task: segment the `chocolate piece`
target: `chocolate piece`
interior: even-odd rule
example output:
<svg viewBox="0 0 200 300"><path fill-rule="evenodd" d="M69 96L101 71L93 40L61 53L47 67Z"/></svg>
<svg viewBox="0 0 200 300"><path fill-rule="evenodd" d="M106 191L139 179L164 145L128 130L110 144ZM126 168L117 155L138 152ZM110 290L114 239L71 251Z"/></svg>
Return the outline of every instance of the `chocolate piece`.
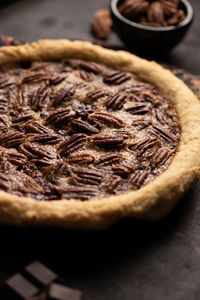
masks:
<svg viewBox="0 0 200 300"><path fill-rule="evenodd" d="M44 265L38 261L35 261L33 262L24 268L25 271L31 279L33 279L37 281L40 285L45 286L49 285L50 283L58 278L58 275Z"/></svg>
<svg viewBox="0 0 200 300"><path fill-rule="evenodd" d="M57 300L81 300L83 295L80 291L72 289L63 285L55 283L52 283L49 290L49 294L50 299Z"/></svg>
<svg viewBox="0 0 200 300"><path fill-rule="evenodd" d="M21 275L20 274L16 274L14 275L6 281L6 285L13 291L16 296L18 296L22 299L27 300L31 299L31 297L35 296L39 293L39 289L31 283Z"/></svg>
<svg viewBox="0 0 200 300"><path fill-rule="evenodd" d="M45 291L43 292L38 295L34 296L27 300L48 300L49 299L48 296L47 291Z"/></svg>
<svg viewBox="0 0 200 300"><path fill-rule="evenodd" d="M65 286L65 281L61 278L54 272L38 261L34 261L25 267L22 271L22 275L18 273L9 278L1 290L0 299L5 300L60 300L82 300L82 292L69 287Z"/></svg>

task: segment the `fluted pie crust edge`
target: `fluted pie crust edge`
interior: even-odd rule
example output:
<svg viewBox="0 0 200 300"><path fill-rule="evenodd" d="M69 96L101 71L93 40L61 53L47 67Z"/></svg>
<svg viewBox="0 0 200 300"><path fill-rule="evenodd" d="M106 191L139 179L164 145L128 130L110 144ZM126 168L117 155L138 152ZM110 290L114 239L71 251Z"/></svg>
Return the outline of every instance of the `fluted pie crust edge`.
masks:
<svg viewBox="0 0 200 300"><path fill-rule="evenodd" d="M41 40L31 44L27 44L14 47L2 47L0 50L0 63L27 60L47 60L63 58L78 58L100 62L123 71L131 72L137 75L142 79L156 86L162 95L174 105L177 111L181 128L181 136L178 148L174 158L167 170L151 182L142 188L136 191L127 192L123 194L97 200L81 202L81 201L58 200L54 201L37 201L31 198L17 196L1 191L0 194L0 224L24 226L53 226L78 229L102 229L107 227L123 217L131 217L149 220L157 220L167 215L176 204L180 198L200 176L200 104L198 100L189 88L169 71L154 62L150 62L124 51L117 51L105 49L99 46L94 45L89 42L62 40Z"/></svg>

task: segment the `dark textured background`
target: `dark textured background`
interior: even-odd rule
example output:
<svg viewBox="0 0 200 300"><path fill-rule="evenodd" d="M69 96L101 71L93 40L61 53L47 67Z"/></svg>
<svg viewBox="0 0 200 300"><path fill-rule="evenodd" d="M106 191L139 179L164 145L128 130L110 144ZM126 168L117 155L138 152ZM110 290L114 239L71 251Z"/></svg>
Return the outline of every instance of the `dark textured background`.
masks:
<svg viewBox="0 0 200 300"><path fill-rule="evenodd" d="M25 264L36 258L47 264L65 278L67 283L72 287L81 289L85 294L84 299L107 300L130 300L134 299L147 300L200 300L200 205L199 200L200 196L200 184L196 184L168 217L157 223L148 223L131 220L125 220L103 232L74 232L52 229L32 229L0 228L0 285L10 275L22 269ZM31 41L41 38L74 38L91 39L92 37L89 32L89 24L93 11L109 4L107 0L20 0L18 1L5 1L6 5L0 7L0 34L10 35L24 40ZM174 64L195 74L199 74L200 70L200 0L191 0L195 10L196 18L185 40L169 54L162 59L166 62ZM115 44L121 45L116 36L112 34L109 41Z"/></svg>

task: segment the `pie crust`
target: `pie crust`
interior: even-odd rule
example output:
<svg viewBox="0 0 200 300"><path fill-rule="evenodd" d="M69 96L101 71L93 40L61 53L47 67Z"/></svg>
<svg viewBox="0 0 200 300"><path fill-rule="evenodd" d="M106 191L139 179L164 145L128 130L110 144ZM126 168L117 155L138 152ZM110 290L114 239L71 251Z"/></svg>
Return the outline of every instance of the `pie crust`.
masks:
<svg viewBox="0 0 200 300"><path fill-rule="evenodd" d="M125 217L131 217L149 220L157 220L167 215L176 204L180 198L191 186L199 177L200 158L199 154L200 150L200 104L197 98L184 83L173 75L170 71L166 70L156 63L147 61L124 51L115 51L96 46L88 42L63 40L42 40L35 43L12 47L4 47L0 49L0 62L5 63L19 61L31 61L50 60L70 58L75 58L103 63L118 70L132 73L157 87L164 98L173 104L178 114L181 131L181 135L179 145L173 160L167 170L139 190L128 192L122 194L85 202L64 200L48 201L36 201L31 198L18 196L1 191L0 194L0 223L5 225L32 226L52 226L82 229L102 229Z"/></svg>

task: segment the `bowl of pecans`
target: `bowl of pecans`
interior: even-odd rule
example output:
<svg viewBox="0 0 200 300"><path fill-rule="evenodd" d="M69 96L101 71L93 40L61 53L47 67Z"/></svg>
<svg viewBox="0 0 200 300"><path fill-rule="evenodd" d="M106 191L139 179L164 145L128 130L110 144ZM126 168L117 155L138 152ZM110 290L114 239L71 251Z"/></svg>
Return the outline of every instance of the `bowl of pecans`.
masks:
<svg viewBox="0 0 200 300"><path fill-rule="evenodd" d="M111 16L113 21L114 28L116 32L126 45L130 47L134 50L146 54L150 54L154 53L163 54L170 50L174 47L182 40L191 24L193 19L193 9L188 0L111 0L110 7Z"/></svg>

